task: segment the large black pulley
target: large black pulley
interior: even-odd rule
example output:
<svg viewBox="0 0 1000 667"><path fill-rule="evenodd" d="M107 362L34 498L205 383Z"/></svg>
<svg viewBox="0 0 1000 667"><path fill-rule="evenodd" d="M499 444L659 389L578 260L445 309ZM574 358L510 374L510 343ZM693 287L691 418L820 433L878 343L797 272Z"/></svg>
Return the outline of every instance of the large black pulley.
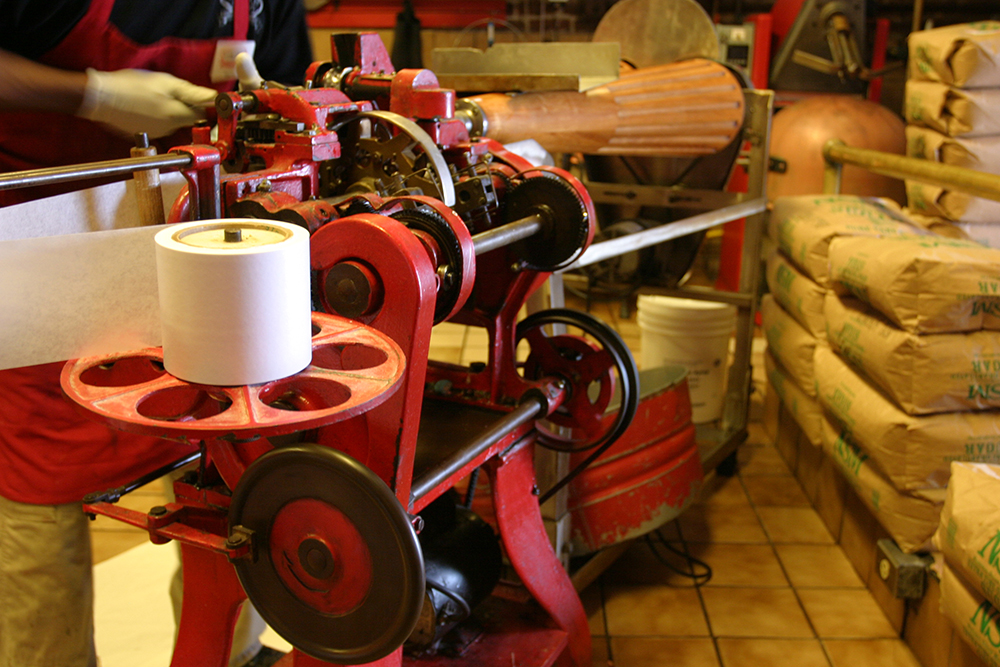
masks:
<svg viewBox="0 0 1000 667"><path fill-rule="evenodd" d="M463 274L464 261L462 246L455 232L441 215L429 209L417 208L406 208L390 215L413 231L424 233L432 239L438 249L443 255L439 274L440 282L435 305L435 323L441 323L451 314L461 295L462 285L465 278Z"/></svg>
<svg viewBox="0 0 1000 667"><path fill-rule="evenodd" d="M305 444L273 450L250 464L234 491L229 516L231 534L251 533L252 557L233 561L244 591L266 622L295 647L316 659L339 664L361 664L381 659L401 646L417 623L424 597L424 568L419 542L406 513L385 483L366 467L342 452L317 445Z"/></svg>
<svg viewBox="0 0 1000 667"><path fill-rule="evenodd" d="M537 424L539 444L560 451L578 451L609 446L628 428L638 408L639 396L638 370L630 351L617 332L589 314L568 309L550 309L530 315L517 325L516 341L526 340L531 350L523 366L524 377L531 380L557 376L566 383L568 396L558 409ZM551 330L551 324L578 328L583 334L557 333Z"/></svg>
<svg viewBox="0 0 1000 667"><path fill-rule="evenodd" d="M586 247L591 229L591 222L586 205L574 188L555 174L548 174L526 179L512 188L505 197L504 219L508 224L537 215L541 220L541 229L539 233L512 244L513 253L519 258L527 269L545 272L557 271L569 265L576 260Z"/></svg>

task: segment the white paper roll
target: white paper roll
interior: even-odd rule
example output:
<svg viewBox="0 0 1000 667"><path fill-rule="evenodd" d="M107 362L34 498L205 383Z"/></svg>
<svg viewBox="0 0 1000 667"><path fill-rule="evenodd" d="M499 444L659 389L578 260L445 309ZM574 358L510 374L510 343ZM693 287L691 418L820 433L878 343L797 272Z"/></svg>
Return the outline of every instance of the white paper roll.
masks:
<svg viewBox="0 0 1000 667"><path fill-rule="evenodd" d="M297 373L311 363L311 330L309 235L305 229L288 223L247 219L230 219L179 224L162 230L155 237L159 296L165 369L175 377L198 384L231 386L268 382Z"/></svg>

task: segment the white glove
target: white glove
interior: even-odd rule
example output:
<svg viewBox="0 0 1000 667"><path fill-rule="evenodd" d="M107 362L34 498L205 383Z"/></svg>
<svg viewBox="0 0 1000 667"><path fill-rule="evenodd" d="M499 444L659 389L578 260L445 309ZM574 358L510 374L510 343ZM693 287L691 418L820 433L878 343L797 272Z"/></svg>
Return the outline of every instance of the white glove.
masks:
<svg viewBox="0 0 1000 667"><path fill-rule="evenodd" d="M237 77L239 84L239 91L243 92L260 89L263 84L263 80L259 74L256 66L251 55L245 52L237 55L235 61L235 68Z"/></svg>
<svg viewBox="0 0 1000 667"><path fill-rule="evenodd" d="M151 138L166 136L183 127L190 126L205 118L205 109L213 104L217 94L216 90L195 85L167 73L130 69L106 72L87 69L87 82L82 103L75 115L99 122L126 136L145 131Z"/></svg>

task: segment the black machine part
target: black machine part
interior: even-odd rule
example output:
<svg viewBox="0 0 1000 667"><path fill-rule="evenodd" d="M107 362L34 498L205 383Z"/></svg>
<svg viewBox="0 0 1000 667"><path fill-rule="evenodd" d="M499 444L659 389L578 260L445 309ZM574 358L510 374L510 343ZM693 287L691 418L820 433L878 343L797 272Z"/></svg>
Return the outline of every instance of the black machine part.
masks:
<svg viewBox="0 0 1000 667"><path fill-rule="evenodd" d="M575 261L584 250L590 230L591 221L586 206L572 186L552 173L541 176L529 178L514 186L507 194L505 201L505 222L509 224L531 216L540 216L543 224L540 234L519 241L512 245L513 253L521 259L524 267L531 270L551 272L561 269Z"/></svg>
<svg viewBox="0 0 1000 667"><path fill-rule="evenodd" d="M390 216L401 222L409 229L427 234L433 239L442 253L444 262L439 273L440 285L435 306L435 323L440 323L451 313L460 296L462 284L464 280L462 247L454 232L442 216L428 208L408 208L395 213Z"/></svg>
<svg viewBox="0 0 1000 667"><path fill-rule="evenodd" d="M405 645L409 653L426 654L438 651L448 641L444 638L454 627L468 619L475 607L489 596L500 579L502 568L502 554L498 539L490 525L470 510L460 505L458 494L452 490L431 503L420 515L425 524L419 536L424 561L426 584L423 609L417 624Z"/></svg>
<svg viewBox="0 0 1000 667"><path fill-rule="evenodd" d="M295 647L318 660L339 664L362 664L381 659L401 646L416 624L424 596L424 574L420 546L409 517L386 484L368 468L337 450L312 444L300 444L272 450L251 463L234 490L229 515L230 531L252 535L252 557L232 561L245 592L266 622Z"/></svg>

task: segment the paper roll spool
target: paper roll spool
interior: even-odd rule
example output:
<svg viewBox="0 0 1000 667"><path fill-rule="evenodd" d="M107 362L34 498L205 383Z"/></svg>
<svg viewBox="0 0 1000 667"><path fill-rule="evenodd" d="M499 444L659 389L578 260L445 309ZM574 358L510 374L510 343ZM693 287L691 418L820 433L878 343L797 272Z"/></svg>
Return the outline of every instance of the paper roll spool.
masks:
<svg viewBox="0 0 1000 667"><path fill-rule="evenodd" d="M158 285L165 369L172 375L191 383L227 386L257 384L283 378L303 370L312 361L309 238L307 230L287 223L246 219L230 219L179 224L164 229L155 236Z"/></svg>

